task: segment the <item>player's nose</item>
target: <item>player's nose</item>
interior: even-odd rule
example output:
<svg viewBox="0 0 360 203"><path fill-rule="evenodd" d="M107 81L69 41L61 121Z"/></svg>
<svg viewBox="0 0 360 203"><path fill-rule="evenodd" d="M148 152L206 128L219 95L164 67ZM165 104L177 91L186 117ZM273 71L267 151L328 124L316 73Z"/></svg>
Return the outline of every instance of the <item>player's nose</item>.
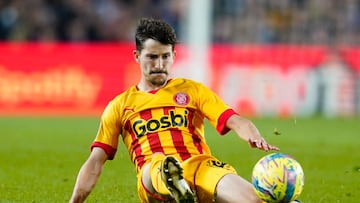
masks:
<svg viewBox="0 0 360 203"><path fill-rule="evenodd" d="M164 67L164 61L160 56L155 62L155 67L158 69L163 69Z"/></svg>

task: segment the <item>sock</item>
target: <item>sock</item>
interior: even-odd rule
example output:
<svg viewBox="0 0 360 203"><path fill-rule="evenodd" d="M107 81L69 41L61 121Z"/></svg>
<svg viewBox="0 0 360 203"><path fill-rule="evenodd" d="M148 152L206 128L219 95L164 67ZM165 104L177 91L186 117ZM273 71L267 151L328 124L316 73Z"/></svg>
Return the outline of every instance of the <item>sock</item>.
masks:
<svg viewBox="0 0 360 203"><path fill-rule="evenodd" d="M165 156L164 154L158 153L159 154L154 154L151 161L150 169L150 173L152 184L155 190L159 193L163 195L170 195L170 193L166 186L161 177L161 172L160 170L162 161Z"/></svg>

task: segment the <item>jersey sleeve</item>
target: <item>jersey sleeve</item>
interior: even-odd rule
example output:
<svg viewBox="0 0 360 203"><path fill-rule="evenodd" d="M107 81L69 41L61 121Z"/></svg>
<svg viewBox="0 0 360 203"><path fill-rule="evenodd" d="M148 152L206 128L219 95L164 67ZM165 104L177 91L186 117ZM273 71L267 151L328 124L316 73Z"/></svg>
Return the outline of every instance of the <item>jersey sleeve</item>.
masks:
<svg viewBox="0 0 360 203"><path fill-rule="evenodd" d="M100 124L96 137L94 141L91 146L91 150L95 147L99 147L103 149L106 153L108 155L108 159L113 159L116 153L117 149L119 136L121 127L120 124L120 117L117 106L115 101L113 100L108 104L103 113L101 117Z"/></svg>
<svg viewBox="0 0 360 203"><path fill-rule="evenodd" d="M226 123L229 118L236 113L231 107L226 104L225 103L218 95L208 88L201 84L199 84L198 95L199 95L198 100L199 105L200 109L205 116L221 135L223 135L227 133L230 129L226 127Z"/></svg>

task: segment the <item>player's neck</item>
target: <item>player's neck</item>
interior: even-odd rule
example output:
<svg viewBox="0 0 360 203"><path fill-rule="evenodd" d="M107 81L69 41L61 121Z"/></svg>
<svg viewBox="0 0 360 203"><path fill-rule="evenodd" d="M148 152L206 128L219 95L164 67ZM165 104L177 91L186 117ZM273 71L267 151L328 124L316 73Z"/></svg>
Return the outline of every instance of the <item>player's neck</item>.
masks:
<svg viewBox="0 0 360 203"><path fill-rule="evenodd" d="M155 91L163 87L167 84L169 80L167 80L164 84L160 85L154 85L150 83L151 84L141 81L139 82L137 86L137 89L141 91L148 92Z"/></svg>

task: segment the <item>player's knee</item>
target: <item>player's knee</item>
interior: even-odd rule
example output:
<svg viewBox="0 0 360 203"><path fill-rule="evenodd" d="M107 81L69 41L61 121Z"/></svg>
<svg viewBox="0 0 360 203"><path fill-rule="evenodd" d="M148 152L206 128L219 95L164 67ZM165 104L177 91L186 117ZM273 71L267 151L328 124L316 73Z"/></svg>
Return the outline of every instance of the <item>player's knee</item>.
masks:
<svg viewBox="0 0 360 203"><path fill-rule="evenodd" d="M145 187L147 191L154 192L154 189L152 185L150 173L150 164L146 164L148 165L145 165L142 171L141 179L143 187Z"/></svg>
<svg viewBox="0 0 360 203"><path fill-rule="evenodd" d="M217 193L216 200L217 203L229 203L227 202L236 203L240 202L257 203L261 203L261 200L257 197L252 188L250 183L248 182L244 179L234 174L228 174L223 177L219 182L216 188Z"/></svg>

